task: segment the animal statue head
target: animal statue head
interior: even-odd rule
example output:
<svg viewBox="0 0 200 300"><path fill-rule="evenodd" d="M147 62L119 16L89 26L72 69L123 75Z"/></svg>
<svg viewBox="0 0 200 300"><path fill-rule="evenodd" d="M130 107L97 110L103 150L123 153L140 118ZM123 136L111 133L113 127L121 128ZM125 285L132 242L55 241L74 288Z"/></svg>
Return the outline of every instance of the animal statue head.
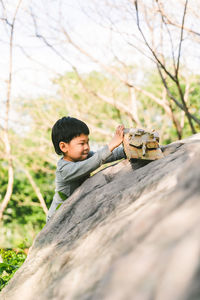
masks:
<svg viewBox="0 0 200 300"><path fill-rule="evenodd" d="M124 132L124 142L123 140L124 148L125 152L128 159L132 159L132 158L136 159L149 160L156 160L164 157L159 145L159 133L154 130L146 131L148 130L133 128L129 128L131 129L125 129Z"/></svg>

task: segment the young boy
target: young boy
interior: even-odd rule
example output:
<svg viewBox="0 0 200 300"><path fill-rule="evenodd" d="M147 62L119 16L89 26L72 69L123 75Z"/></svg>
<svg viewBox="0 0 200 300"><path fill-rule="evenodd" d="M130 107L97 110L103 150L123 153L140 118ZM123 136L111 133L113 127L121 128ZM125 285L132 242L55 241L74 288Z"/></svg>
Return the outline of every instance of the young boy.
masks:
<svg viewBox="0 0 200 300"><path fill-rule="evenodd" d="M105 146L96 152L90 151L89 140L89 127L82 121L72 117L63 117L55 123L52 129L52 140L55 150L58 155L62 155L62 158L57 162L56 177L56 186L55 193L47 217L47 223L55 212L62 204L74 191L77 188L89 177L90 173L105 163L121 159L126 157L122 146L118 147L123 142L123 132L124 126L120 124L117 128L114 136L108 145Z"/></svg>

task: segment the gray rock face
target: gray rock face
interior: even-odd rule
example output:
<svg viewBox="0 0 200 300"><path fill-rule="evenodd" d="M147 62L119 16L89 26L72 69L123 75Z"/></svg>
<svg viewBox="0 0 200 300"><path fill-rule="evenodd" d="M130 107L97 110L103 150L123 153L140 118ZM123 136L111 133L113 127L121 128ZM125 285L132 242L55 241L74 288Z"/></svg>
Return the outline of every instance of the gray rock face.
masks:
<svg viewBox="0 0 200 300"><path fill-rule="evenodd" d="M66 300L71 299L90 300L195 300L200 299L200 153L200 133L190 138L169 145L163 148L166 157L162 159L145 164L125 160L98 173L84 182L58 211L37 237L23 266L18 270L13 278L0 294L0 299L11 300Z"/></svg>

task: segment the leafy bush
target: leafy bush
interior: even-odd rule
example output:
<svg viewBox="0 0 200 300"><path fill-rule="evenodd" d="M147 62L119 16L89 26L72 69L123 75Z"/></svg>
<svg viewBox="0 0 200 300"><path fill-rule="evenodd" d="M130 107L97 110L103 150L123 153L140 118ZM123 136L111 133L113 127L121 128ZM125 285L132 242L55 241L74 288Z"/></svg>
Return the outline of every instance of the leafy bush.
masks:
<svg viewBox="0 0 200 300"><path fill-rule="evenodd" d="M21 249L19 250L4 249L0 248L0 292L3 288L8 282L12 277L17 270L23 263L25 260L27 255L26 255L25 251Z"/></svg>

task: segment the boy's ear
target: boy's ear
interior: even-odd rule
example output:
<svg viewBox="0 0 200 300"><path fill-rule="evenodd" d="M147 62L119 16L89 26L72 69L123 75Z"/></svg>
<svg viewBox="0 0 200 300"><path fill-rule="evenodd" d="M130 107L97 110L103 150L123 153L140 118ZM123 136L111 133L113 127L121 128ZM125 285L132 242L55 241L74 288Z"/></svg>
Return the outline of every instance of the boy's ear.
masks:
<svg viewBox="0 0 200 300"><path fill-rule="evenodd" d="M62 140L59 144L59 147L62 152L65 153L68 151L68 143L62 142Z"/></svg>

